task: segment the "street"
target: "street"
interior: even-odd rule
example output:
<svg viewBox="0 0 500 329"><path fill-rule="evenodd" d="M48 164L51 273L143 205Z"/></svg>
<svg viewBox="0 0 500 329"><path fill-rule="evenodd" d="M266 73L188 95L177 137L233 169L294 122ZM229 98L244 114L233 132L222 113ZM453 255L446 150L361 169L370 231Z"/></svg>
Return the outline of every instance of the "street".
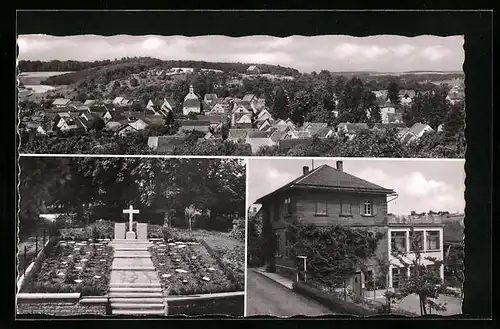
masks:
<svg viewBox="0 0 500 329"><path fill-rule="evenodd" d="M249 268L247 274L247 316L258 315L288 316L299 315L315 316L327 314L333 314L329 309L314 301L303 296L297 294L261 275L254 272L254 269Z"/></svg>

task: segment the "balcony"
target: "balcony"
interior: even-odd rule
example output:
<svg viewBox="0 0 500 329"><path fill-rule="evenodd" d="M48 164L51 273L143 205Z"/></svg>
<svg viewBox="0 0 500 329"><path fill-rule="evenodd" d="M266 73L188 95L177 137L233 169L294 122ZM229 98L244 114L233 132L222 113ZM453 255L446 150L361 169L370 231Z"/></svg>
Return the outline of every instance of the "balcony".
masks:
<svg viewBox="0 0 500 329"><path fill-rule="evenodd" d="M386 216L386 224L391 225L433 225L431 224L438 225L443 225L443 215L431 215L427 214L425 215L390 215Z"/></svg>

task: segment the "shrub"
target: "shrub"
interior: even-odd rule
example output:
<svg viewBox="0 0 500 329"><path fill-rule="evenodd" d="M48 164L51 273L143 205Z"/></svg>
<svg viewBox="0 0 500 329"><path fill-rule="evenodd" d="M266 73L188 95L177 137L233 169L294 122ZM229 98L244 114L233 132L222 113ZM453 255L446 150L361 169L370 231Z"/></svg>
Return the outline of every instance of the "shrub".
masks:
<svg viewBox="0 0 500 329"><path fill-rule="evenodd" d="M271 273L275 273L276 271L275 260L273 259L275 258L271 259L269 263L268 263L266 267L266 271Z"/></svg>
<svg viewBox="0 0 500 329"><path fill-rule="evenodd" d="M90 239L91 238L91 234L90 229L89 227L85 228L76 228L62 229L60 235L61 239L66 240L82 241L86 241Z"/></svg>
<svg viewBox="0 0 500 329"><path fill-rule="evenodd" d="M165 242L168 242L172 240L173 236L172 232L172 228L166 225L163 225L161 229L162 235Z"/></svg>
<svg viewBox="0 0 500 329"><path fill-rule="evenodd" d="M246 226L245 224L246 222L244 218L237 218L233 220L233 225L234 223L233 229L231 230L229 236L237 240L244 242L245 240L246 230Z"/></svg>
<svg viewBox="0 0 500 329"><path fill-rule="evenodd" d="M90 225L91 231L91 236L94 240L99 239L113 238L114 230L114 225L112 221L106 220L101 219Z"/></svg>

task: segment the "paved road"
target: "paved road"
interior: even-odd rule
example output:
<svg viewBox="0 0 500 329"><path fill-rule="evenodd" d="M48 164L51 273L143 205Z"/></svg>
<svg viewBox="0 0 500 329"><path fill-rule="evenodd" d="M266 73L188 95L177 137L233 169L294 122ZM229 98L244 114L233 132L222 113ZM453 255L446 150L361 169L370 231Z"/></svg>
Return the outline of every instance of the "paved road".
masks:
<svg viewBox="0 0 500 329"><path fill-rule="evenodd" d="M286 288L259 274L254 272L255 270L249 268L247 274L247 316L256 315L263 315L286 316L301 315L316 316L326 314L333 314L330 310L314 301L297 294Z"/></svg>

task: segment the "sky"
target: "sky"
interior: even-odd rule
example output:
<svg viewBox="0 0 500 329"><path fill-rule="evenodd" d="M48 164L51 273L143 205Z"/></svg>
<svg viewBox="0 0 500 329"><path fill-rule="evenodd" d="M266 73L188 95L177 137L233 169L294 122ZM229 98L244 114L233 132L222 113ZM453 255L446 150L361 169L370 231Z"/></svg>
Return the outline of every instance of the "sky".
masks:
<svg viewBox="0 0 500 329"><path fill-rule="evenodd" d="M388 203L388 213L407 215L413 210L417 212L440 211L447 211L451 213L464 212L465 204L464 194L465 190L465 160L429 160L407 159L400 160L390 159L343 159L343 171L386 188L394 190L398 195L397 199ZM279 188L289 182L302 175L302 166L312 167L311 159L265 159L249 158L248 163L248 205L252 204L259 198ZM314 169L326 163L335 168L337 159L329 160L314 158Z"/></svg>
<svg viewBox="0 0 500 329"><path fill-rule="evenodd" d="M19 59L44 61L53 60L71 60L90 61L139 56L148 56L164 60L199 60L213 62L238 62L256 64L272 64L295 68L302 72L327 70L335 72L350 71L402 72L411 71L462 71L465 54L463 47L464 41L463 36L455 36L443 37L426 35L414 37L387 35L364 37L356 37L337 35L313 36L291 36L284 38L265 36L232 37L222 36L198 36L194 37L149 35L141 36L118 35L112 36L82 35L61 37L38 34L34 35L22 35L18 36Z"/></svg>

